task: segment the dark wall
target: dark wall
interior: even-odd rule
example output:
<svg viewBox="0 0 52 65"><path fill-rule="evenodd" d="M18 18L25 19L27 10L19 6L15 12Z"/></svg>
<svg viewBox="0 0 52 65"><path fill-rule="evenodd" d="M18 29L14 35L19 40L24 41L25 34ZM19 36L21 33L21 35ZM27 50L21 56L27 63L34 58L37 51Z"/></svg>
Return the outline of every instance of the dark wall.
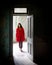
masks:
<svg viewBox="0 0 52 65"><path fill-rule="evenodd" d="M44 7L46 8L36 7L38 8L34 8L34 62L35 62L42 65L42 64L45 65L51 62L50 58L51 56L51 52L49 51L52 51L51 48L51 37L50 39L51 35L50 25L51 25L49 21L48 20L48 8Z"/></svg>
<svg viewBox="0 0 52 65"><path fill-rule="evenodd" d="M8 65L13 65L15 63L13 63L12 50L13 52L12 47L13 47L12 44L12 27L11 29L12 25L12 18L11 13L12 15L11 10L12 9L3 9L2 11L1 9L0 16L1 14L0 19L0 64L3 65L3 64Z"/></svg>
<svg viewBox="0 0 52 65"><path fill-rule="evenodd" d="M7 59L9 55L9 17L8 12L5 12L5 10L2 10L2 12L0 12L0 16L1 14L0 19L0 58L1 62L0 63L2 62L3 64L4 59Z"/></svg>

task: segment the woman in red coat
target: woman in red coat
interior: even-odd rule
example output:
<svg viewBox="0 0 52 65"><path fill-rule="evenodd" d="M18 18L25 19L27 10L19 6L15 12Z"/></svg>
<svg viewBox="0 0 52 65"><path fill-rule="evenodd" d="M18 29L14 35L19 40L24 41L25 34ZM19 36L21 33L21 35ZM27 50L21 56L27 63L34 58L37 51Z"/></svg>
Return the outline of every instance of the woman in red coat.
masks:
<svg viewBox="0 0 52 65"><path fill-rule="evenodd" d="M18 28L16 30L16 41L19 42L19 47L22 52L23 41L25 40L25 35L24 30L20 22L18 25Z"/></svg>

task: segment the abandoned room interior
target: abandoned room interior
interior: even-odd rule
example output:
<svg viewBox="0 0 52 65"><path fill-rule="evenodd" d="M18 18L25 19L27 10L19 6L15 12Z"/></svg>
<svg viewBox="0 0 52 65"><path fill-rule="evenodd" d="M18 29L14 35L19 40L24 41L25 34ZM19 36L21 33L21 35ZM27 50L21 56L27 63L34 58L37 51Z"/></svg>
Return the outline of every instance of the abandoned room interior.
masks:
<svg viewBox="0 0 52 65"><path fill-rule="evenodd" d="M46 65L51 63L52 55L51 50L52 52L52 42L51 44L52 39L51 38L52 34L51 29L52 25L51 24L49 20L48 22L48 7L41 3L41 5L39 5L40 3L39 4L37 3L31 4L33 3L28 3L28 4L24 2L19 3L15 1L11 2L13 1L7 1L7 4L0 4L0 65L3 65L3 63L6 65ZM24 47L23 48L24 52L20 52L18 46L18 42L16 42L15 36L16 34L15 33L17 25L19 22L21 23L24 28L25 32L25 37L26 39L23 44ZM26 12L25 10L23 10L23 14L22 12L21 14L22 10L17 11L19 12L14 12L15 7L16 8L26 8Z"/></svg>

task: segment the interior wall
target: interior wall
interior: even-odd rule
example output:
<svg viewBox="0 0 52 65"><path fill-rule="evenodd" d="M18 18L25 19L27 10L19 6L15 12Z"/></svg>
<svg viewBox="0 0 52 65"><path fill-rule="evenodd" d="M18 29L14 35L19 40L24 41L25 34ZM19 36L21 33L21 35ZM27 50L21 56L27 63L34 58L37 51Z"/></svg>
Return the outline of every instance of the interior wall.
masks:
<svg viewBox="0 0 52 65"><path fill-rule="evenodd" d="M25 33L25 39L27 39L27 24L28 26L27 21L27 16L13 16L13 42L16 42L16 28L18 27L18 23L21 23L24 29Z"/></svg>
<svg viewBox="0 0 52 65"><path fill-rule="evenodd" d="M5 61L9 56L9 18L8 11L6 11L4 12L4 9L3 11L4 13L1 13L0 22L0 63L4 63L3 62L5 63ZM4 59L5 59L5 60L4 61Z"/></svg>
<svg viewBox="0 0 52 65"><path fill-rule="evenodd" d="M41 65L45 65L50 63L52 61L50 60L49 59L51 55L50 50L51 52L51 46L50 48L51 43L49 42L52 41L48 39L50 38L49 35L51 32L49 30L49 24L50 26L48 19L48 9L47 8L43 8L37 7L38 8L34 8L34 46L33 44L34 48L34 62L36 62Z"/></svg>

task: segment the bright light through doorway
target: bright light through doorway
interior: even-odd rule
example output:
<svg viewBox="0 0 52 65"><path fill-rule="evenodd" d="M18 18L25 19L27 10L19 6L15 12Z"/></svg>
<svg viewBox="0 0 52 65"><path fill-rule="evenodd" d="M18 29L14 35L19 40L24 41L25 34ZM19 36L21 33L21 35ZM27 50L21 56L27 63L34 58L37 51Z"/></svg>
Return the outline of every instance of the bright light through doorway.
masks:
<svg viewBox="0 0 52 65"><path fill-rule="evenodd" d="M16 42L16 29L19 22L21 23L24 29L25 33L25 39L27 39L27 31L28 29L27 24L28 26L27 21L27 16L13 16L13 55L18 54L16 53L20 53L19 44L20 43ZM23 42L23 46L22 50L26 52L27 52L27 41L25 41Z"/></svg>
<svg viewBox="0 0 52 65"><path fill-rule="evenodd" d="M13 53L14 61L15 65L37 65L37 64L32 62L28 57L27 54L28 56L27 49L27 42L23 42L23 48L22 48L24 52L21 52L19 48L18 43L13 43Z"/></svg>
<svg viewBox="0 0 52 65"><path fill-rule="evenodd" d="M20 52L21 53L19 46L19 43L13 43L13 55L14 57L17 53L17 56ZM25 52L27 52L27 42L23 42L23 46L22 50Z"/></svg>

